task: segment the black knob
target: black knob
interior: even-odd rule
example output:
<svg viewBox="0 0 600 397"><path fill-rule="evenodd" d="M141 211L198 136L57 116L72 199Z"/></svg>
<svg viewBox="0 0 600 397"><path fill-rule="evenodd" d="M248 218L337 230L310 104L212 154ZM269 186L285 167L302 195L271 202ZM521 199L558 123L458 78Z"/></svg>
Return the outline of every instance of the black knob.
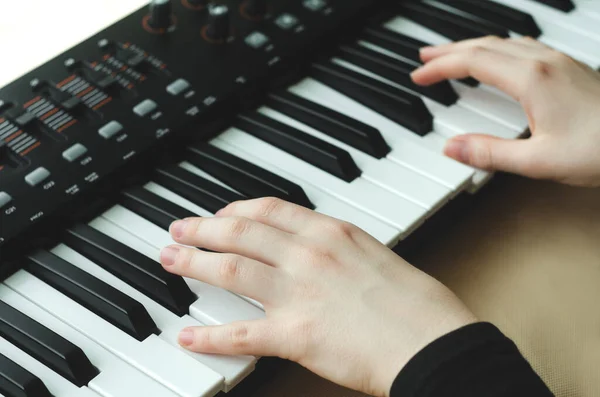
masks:
<svg viewBox="0 0 600 397"><path fill-rule="evenodd" d="M209 2L209 0L182 0L183 5L193 10L201 10L205 8Z"/></svg>
<svg viewBox="0 0 600 397"><path fill-rule="evenodd" d="M206 29L206 36L210 41L221 42L226 40L230 35L231 24L230 21L230 13L229 8L225 5L221 5L211 4L209 7L209 23Z"/></svg>
<svg viewBox="0 0 600 397"><path fill-rule="evenodd" d="M149 27L155 30L165 30L171 27L173 19L172 10L172 5L170 0L153 0L150 5L150 11L148 19L148 23Z"/></svg>
<svg viewBox="0 0 600 397"><path fill-rule="evenodd" d="M267 13L267 0L246 0L242 6L242 13L243 15L252 19L260 19L264 17Z"/></svg>

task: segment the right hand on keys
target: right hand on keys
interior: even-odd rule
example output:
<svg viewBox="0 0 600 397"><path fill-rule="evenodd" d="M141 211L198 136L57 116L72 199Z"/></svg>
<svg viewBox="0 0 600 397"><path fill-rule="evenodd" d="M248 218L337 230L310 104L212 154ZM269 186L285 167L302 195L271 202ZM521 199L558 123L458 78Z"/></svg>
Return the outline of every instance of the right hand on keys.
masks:
<svg viewBox="0 0 600 397"><path fill-rule="evenodd" d="M532 137L525 140L506 140L482 134L472 134L456 137L448 142L445 152L448 156L462 162L484 170L510 172L537 179L549 179L577 186L600 186L600 79L600 73L530 38L506 39L488 37L422 49L421 56L426 64L413 73L414 82L421 85L430 85L446 79L458 79L471 76L487 84L497 87L520 102L528 116Z"/></svg>

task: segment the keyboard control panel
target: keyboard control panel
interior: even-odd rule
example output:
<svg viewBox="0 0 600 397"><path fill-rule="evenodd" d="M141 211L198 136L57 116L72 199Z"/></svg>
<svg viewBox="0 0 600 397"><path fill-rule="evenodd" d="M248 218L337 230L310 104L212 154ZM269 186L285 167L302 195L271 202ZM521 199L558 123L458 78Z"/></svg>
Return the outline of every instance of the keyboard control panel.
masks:
<svg viewBox="0 0 600 397"><path fill-rule="evenodd" d="M145 156L159 155L171 142L191 136L200 139L213 133L210 124L258 104L270 87L292 83L308 59L312 59L331 42L339 43L340 32L362 22L376 0L248 0L244 1L156 0L0 89L0 247L5 247L12 238L40 222L61 221L61 217L51 219L75 200L102 194L103 186L110 186L112 178L131 164L143 163Z"/></svg>

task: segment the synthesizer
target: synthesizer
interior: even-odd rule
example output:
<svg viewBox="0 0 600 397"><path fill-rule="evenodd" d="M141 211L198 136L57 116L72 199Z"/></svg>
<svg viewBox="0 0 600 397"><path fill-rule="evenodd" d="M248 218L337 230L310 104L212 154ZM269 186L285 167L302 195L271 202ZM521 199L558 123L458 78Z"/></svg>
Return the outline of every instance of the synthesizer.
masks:
<svg viewBox="0 0 600 397"><path fill-rule="evenodd" d="M210 216L232 201L273 195L357 225L390 247L403 247L464 197L473 197L494 175L455 162L441 154L446 140L454 136L475 131L511 139L527 135L528 119L517 102L497 90L472 79L446 82L427 88L415 86L408 75L421 64L418 51L422 46L484 36L531 36L595 68L600 67L600 3L593 0L451 0L447 1L321 0L153 0L123 0L117 3L133 13L108 12L104 27L95 33L85 31L85 15L74 16L64 9L81 1L53 1L43 17L64 29L64 42L44 43L44 29L34 32L40 48L56 49L49 60L17 67L19 55L29 49L2 21L0 47L15 49L0 62L0 395L8 397L121 396L209 397L221 394L250 396L255 386L275 375L281 362L257 357L227 357L189 353L178 347L176 334L186 326L216 325L265 316L261 303L203 283L165 273L158 262L159 249L171 243L167 228L174 220L190 216ZM82 27L71 31L71 22Z"/></svg>

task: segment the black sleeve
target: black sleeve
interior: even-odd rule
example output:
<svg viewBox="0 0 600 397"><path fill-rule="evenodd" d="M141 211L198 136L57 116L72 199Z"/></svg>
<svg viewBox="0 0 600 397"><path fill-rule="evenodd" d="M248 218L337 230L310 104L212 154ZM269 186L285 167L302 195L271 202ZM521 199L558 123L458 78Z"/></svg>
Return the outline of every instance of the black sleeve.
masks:
<svg viewBox="0 0 600 397"><path fill-rule="evenodd" d="M396 379L391 390L391 397L548 397L553 395L522 355L515 344L501 333L496 327L488 323L478 323L467 326L442 337L422 350L405 366Z"/></svg>

